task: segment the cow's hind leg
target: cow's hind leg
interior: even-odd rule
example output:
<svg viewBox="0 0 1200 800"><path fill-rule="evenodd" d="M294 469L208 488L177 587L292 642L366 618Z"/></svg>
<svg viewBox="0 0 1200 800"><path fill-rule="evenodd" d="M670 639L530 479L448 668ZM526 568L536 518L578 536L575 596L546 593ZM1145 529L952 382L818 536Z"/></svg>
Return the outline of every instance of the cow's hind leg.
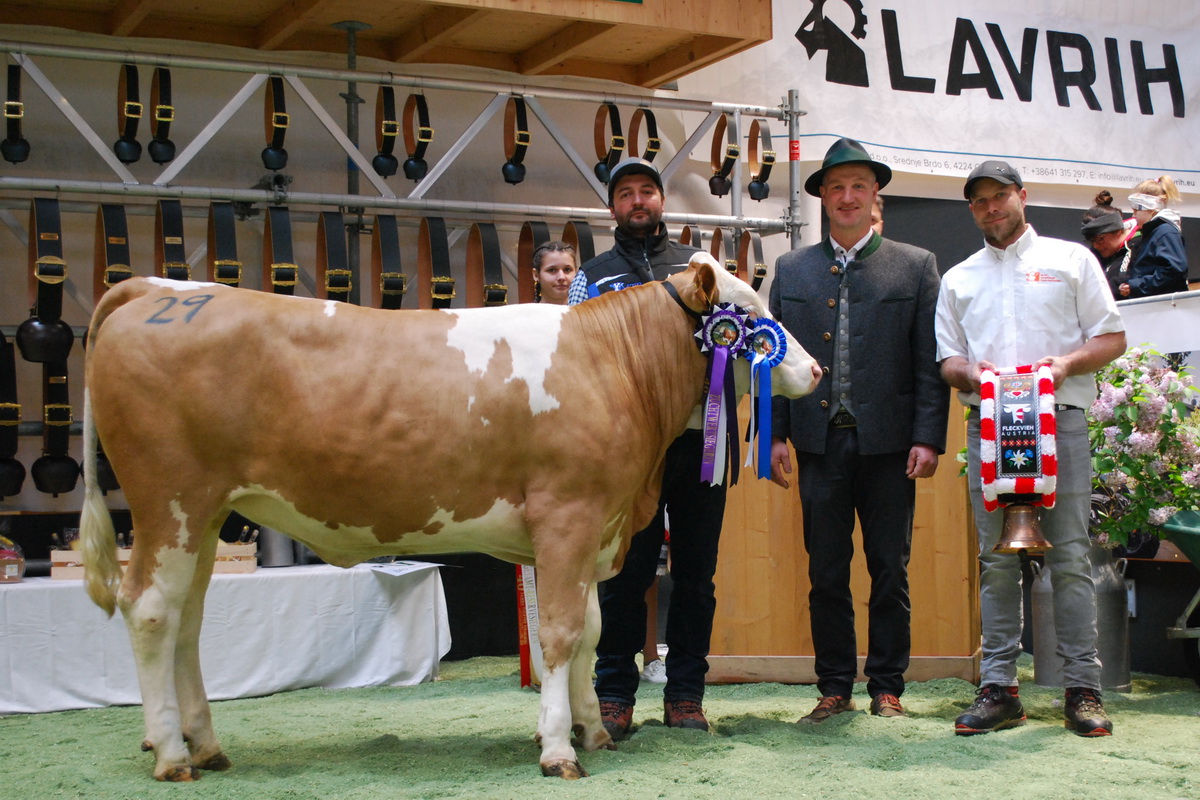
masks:
<svg viewBox="0 0 1200 800"><path fill-rule="evenodd" d="M201 673L199 643L204 607L204 600L213 570L221 525L228 514L224 512L210 522L201 546L195 573L185 604L175 651L175 682L180 708L182 733L190 751L193 767L209 770L224 770L231 767L231 763L222 750L212 724L211 712Z"/></svg>
<svg viewBox="0 0 1200 800"><path fill-rule="evenodd" d="M200 774L193 762L184 736L180 694L176 682L179 666L176 655L182 629L198 635L199 618L184 623L185 611L196 608L187 601L195 587L199 560L205 555L211 562L215 541L209 549L201 546L205 522L190 522L182 504L173 499L168 512L167 503L160 504L165 514L134 513L135 546L121 585L118 600L131 638L142 697L146 731L143 749L155 751L155 778L166 781L190 781L198 779ZM196 714L194 690L185 688L183 692L192 715ZM205 519L201 514L192 514L190 520ZM131 499L131 507L145 508ZM211 563L204 568L211 572Z"/></svg>
<svg viewBox="0 0 1200 800"><path fill-rule="evenodd" d="M570 664L570 700L573 724L580 745L589 752L601 748L616 749L609 734L602 725L598 700L592 678L592 666L599 637L601 622L596 583L589 586L583 635Z"/></svg>

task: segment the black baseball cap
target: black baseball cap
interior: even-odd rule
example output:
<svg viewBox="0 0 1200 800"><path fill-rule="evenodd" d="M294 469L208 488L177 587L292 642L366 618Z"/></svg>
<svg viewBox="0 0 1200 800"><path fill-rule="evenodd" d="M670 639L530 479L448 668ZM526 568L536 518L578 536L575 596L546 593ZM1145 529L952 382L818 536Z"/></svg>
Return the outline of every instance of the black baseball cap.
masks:
<svg viewBox="0 0 1200 800"><path fill-rule="evenodd" d="M1009 163L999 160L988 160L981 163L969 174L964 189L964 199L971 200L971 187L975 181L984 178L989 178L1003 184L1010 184L1015 185L1019 188L1023 188L1023 182L1018 172Z"/></svg>
<svg viewBox="0 0 1200 800"><path fill-rule="evenodd" d="M651 162L639 157L631 157L620 161L611 172L608 183L608 195L609 205L612 205L615 188L620 179L631 174L643 174L651 177L661 192L665 192L659 171Z"/></svg>

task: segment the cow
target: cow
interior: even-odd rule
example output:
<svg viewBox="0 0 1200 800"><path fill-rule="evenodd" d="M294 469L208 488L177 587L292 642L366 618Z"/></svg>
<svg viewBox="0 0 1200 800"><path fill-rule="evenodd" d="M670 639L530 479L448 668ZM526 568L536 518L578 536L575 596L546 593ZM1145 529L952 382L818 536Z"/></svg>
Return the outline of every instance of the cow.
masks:
<svg viewBox="0 0 1200 800"><path fill-rule="evenodd" d="M687 270L669 278L677 299L659 282L614 292L574 307L526 305L460 310L388 311L202 283L137 277L117 284L100 300L89 328L85 365L84 424L85 495L80 528L88 594L110 616L119 605L131 637L146 721L143 750L154 750L156 779L185 782L230 766L213 728L200 668L199 633L220 530L230 511L289 534L330 564L345 567L379 556L475 551L537 568L540 636L545 668L537 733L543 775L585 777L570 738L588 751L613 745L602 724L590 670L600 627L596 583L618 573L631 536L653 518L667 446L685 430L705 388L706 358L697 347L695 314L725 300L767 317L758 295L705 254L696 254ZM124 489L136 537L123 575L116 556L112 521L96 481L98 439ZM821 376L816 364L789 335L785 360L775 371L775 393L795 398L811 391Z"/></svg>

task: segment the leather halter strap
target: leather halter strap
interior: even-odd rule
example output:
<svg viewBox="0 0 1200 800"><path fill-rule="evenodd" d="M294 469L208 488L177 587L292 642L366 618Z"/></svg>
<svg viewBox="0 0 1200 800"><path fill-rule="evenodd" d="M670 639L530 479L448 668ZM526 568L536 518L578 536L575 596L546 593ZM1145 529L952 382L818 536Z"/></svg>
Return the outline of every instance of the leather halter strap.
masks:
<svg viewBox="0 0 1200 800"><path fill-rule="evenodd" d="M710 190L719 197L729 192L729 176L740 155L740 148L737 128L729 114L722 113L717 120L711 141L710 162L713 173L710 183ZM719 183L724 191L719 191L713 185Z"/></svg>
<svg viewBox="0 0 1200 800"><path fill-rule="evenodd" d="M693 320L698 328L702 321L703 317L701 313L697 312L686 305L680 296L676 288L668 281L665 280L660 282L672 298Z"/></svg>
<svg viewBox="0 0 1200 800"><path fill-rule="evenodd" d="M389 86L380 86L377 92L376 105L376 121L375 138L377 151L383 155L392 155L395 147L395 143L400 131L400 125L396 110L394 87Z"/></svg>
<svg viewBox="0 0 1200 800"><path fill-rule="evenodd" d="M393 215L376 215L372 230L371 281L375 291L373 307L392 310L401 308L407 288L407 278L401 267L401 253L397 218Z"/></svg>
<svg viewBox="0 0 1200 800"><path fill-rule="evenodd" d="M106 290L116 284L133 276L133 271L130 265L130 251L126 213L123 205L115 204L102 204L97 208L93 268L93 302L98 303Z"/></svg>
<svg viewBox="0 0 1200 800"><path fill-rule="evenodd" d="M9 64L7 74L7 91L3 109L7 137L0 144L0 151L5 159L15 164L27 159L30 149L29 143L22 137L22 121L24 117L24 105L21 99L21 69L19 65Z"/></svg>
<svg viewBox="0 0 1200 800"><path fill-rule="evenodd" d="M748 164L751 178L765 184L768 180L773 166L776 160L776 153L772 148L772 140L768 124L756 118L752 120L748 136Z"/></svg>
<svg viewBox="0 0 1200 800"><path fill-rule="evenodd" d="M514 95L509 97L505 107L504 134L504 152L506 159L509 163L521 165L531 141L531 134L529 129L526 102L522 97Z"/></svg>

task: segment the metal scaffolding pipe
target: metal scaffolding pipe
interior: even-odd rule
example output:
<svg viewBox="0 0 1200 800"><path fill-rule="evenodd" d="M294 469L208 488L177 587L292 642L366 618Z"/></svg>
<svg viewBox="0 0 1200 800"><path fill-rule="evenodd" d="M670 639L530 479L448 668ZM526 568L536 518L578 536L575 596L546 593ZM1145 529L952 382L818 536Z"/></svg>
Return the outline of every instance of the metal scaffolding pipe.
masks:
<svg viewBox="0 0 1200 800"><path fill-rule="evenodd" d="M781 106L771 107L734 103L700 101L645 95L594 92L519 84L399 75L392 73L307 67L268 62L257 62L148 53L0 40L0 51L18 54L92 60L116 63L288 76L411 87L417 89L432 89L526 95L548 98L602 102L700 112L718 111L785 120L788 112Z"/></svg>
<svg viewBox="0 0 1200 800"><path fill-rule="evenodd" d="M341 194L179 186L166 186L109 182L0 177L0 190L35 191L59 194L91 194L138 198L163 198L253 203L399 209L425 216L435 213L457 214L486 219L496 216L526 218L553 218L610 221L612 216L607 208L594 208L472 202L464 201L375 197ZM665 212L663 222L679 224L750 228L766 233L777 233L787 230L786 220L703 214Z"/></svg>

